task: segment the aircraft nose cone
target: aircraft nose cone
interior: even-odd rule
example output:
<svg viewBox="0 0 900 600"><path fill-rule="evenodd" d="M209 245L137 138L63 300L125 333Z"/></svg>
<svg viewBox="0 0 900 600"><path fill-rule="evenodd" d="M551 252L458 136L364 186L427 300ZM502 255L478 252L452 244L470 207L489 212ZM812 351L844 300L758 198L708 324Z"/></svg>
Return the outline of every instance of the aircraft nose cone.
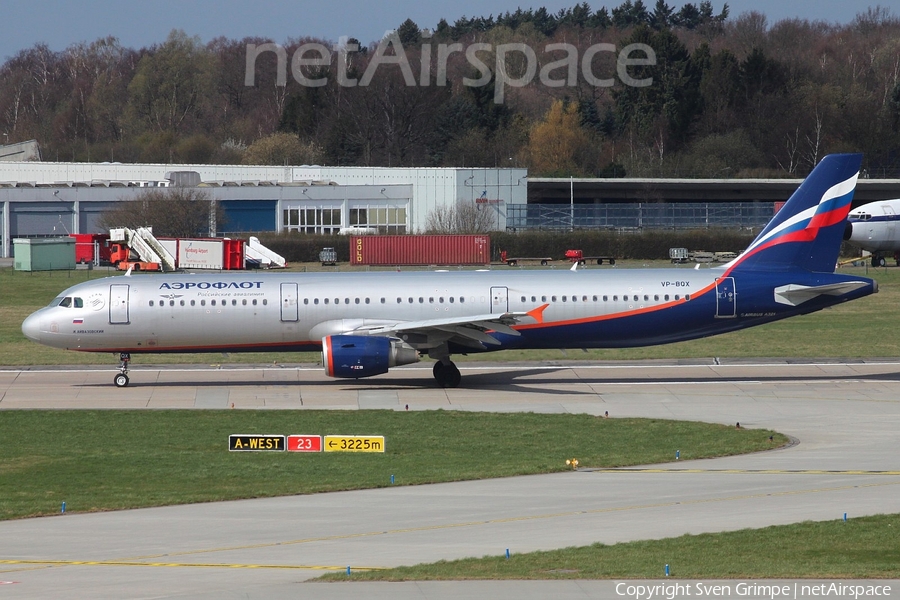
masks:
<svg viewBox="0 0 900 600"><path fill-rule="evenodd" d="M26 318L22 325L22 333L29 339L36 342L40 342L40 324L41 320L40 316L36 314L33 314Z"/></svg>

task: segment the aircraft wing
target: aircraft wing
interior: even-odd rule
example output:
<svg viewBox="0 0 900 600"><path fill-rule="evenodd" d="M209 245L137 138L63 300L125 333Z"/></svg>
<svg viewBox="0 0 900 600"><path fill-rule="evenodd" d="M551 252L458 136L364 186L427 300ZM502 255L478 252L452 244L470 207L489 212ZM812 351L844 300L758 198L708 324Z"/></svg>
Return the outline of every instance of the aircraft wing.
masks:
<svg viewBox="0 0 900 600"><path fill-rule="evenodd" d="M867 285L867 282L847 282L818 286L807 286L796 284L792 284L776 287L774 290L774 298L776 302L792 306L796 306L821 295L837 296L851 292Z"/></svg>
<svg viewBox="0 0 900 600"><path fill-rule="evenodd" d="M516 312L494 313L447 318L439 318L415 321L406 321L366 328L367 335L386 335L403 339L418 347L432 347L444 342L450 342L482 350L488 345L497 345L501 343L490 333L499 333L516 336L521 334L510 326L528 319L533 319L538 322L543 322L542 314L547 304L527 312Z"/></svg>

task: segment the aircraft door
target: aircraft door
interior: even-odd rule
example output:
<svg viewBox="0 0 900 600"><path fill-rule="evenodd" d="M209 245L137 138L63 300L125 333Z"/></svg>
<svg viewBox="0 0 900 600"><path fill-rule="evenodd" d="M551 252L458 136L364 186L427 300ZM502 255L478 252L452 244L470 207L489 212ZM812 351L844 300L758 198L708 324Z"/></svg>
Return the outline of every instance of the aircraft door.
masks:
<svg viewBox="0 0 900 600"><path fill-rule="evenodd" d="M109 324L126 324L130 323L129 316L129 292L130 286L127 284L110 284L110 290L109 313Z"/></svg>
<svg viewBox="0 0 900 600"><path fill-rule="evenodd" d="M895 238L896 233L895 229L896 221L896 217L893 208L888 205L884 205L883 209L886 219L885 225L886 229L886 241L894 242Z"/></svg>
<svg viewBox="0 0 900 600"><path fill-rule="evenodd" d="M736 314L735 289L734 280L733 276L716 279L716 296L717 300L716 315L717 318L734 318Z"/></svg>
<svg viewBox="0 0 900 600"><path fill-rule="evenodd" d="M281 283L281 320L286 321L295 322L299 320L298 291L298 283Z"/></svg>
<svg viewBox="0 0 900 600"><path fill-rule="evenodd" d="M500 314L508 312L508 287L491 287L491 314Z"/></svg>

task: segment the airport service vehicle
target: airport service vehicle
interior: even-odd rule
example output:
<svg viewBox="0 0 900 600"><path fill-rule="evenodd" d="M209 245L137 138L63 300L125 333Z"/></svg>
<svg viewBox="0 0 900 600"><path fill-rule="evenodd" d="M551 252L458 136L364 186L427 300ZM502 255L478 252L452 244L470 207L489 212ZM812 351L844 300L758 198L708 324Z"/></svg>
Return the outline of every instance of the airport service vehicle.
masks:
<svg viewBox="0 0 900 600"><path fill-rule="evenodd" d="M871 265L876 266L886 266L886 256L891 256L897 266L900 266L900 234L897 229L897 225L900 220L900 199L878 201L860 206L849 213L843 239L871 253Z"/></svg>
<svg viewBox="0 0 900 600"><path fill-rule="evenodd" d="M332 377L361 378L385 373L392 367L417 362L423 354L436 360L432 371L439 386L456 387L462 379L451 355L514 348L614 348L653 345L705 337L808 313L874 293L878 286L873 280L834 272L861 161L860 154L826 156L741 256L720 267L697 269L583 269L559 270L391 272L143 274L100 279L72 286L24 321L22 331L29 339L50 346L80 351L118 353L122 362L113 382L120 387L128 385L128 364L133 354L173 352L295 351L321 348L325 372Z"/></svg>
<svg viewBox="0 0 900 600"><path fill-rule="evenodd" d="M604 261L611 265L615 265L615 257L609 256L585 256L582 250L578 249L568 249L565 253L566 259L573 263L576 262L581 265L583 265L587 262L592 261L596 261L596 264L602 265Z"/></svg>

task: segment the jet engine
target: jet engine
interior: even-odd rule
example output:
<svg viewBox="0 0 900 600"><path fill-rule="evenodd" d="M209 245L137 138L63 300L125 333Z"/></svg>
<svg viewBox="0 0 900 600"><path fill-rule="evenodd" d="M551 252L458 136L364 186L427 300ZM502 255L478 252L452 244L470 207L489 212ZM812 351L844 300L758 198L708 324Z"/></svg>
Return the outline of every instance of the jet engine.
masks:
<svg viewBox="0 0 900 600"><path fill-rule="evenodd" d="M328 376L339 378L362 378L386 373L391 367L419 362L419 352L399 339L373 336L332 335L322 338L323 365Z"/></svg>

